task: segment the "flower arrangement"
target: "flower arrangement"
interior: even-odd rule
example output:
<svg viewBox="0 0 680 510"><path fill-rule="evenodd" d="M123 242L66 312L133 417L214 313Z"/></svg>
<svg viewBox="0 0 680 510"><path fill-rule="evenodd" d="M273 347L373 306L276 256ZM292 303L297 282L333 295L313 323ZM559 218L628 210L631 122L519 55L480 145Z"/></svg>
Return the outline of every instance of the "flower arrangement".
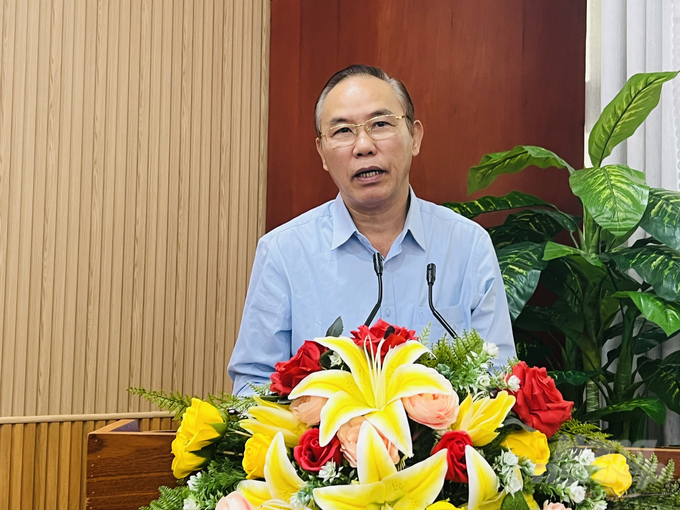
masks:
<svg viewBox="0 0 680 510"><path fill-rule="evenodd" d="M499 350L471 331L452 341L444 337L428 348L427 330L417 339L415 332L379 321L374 327L361 326L350 337L330 336L306 342L290 360L277 364L269 388L257 388L254 397L210 396L209 401L137 389L132 391L178 413L182 420L172 447L174 476L187 481L174 489L162 488L160 497L149 509L219 510L286 509L304 510L401 509L426 510L603 510L607 508L676 508L680 503L680 489L672 479L673 465L658 470L655 459L647 460L627 453L593 425L571 421L573 403L564 400L547 371L516 360L498 370L492 367Z"/></svg>

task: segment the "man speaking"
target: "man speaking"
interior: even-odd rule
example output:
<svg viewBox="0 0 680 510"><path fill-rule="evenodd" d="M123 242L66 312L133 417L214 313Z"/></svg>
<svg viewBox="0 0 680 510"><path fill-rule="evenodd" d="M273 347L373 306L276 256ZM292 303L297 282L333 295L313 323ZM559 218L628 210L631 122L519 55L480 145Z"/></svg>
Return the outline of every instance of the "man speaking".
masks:
<svg viewBox="0 0 680 510"><path fill-rule="evenodd" d="M305 341L321 336L339 315L343 320L346 332L363 324L376 302L378 285L372 260L377 251L384 257L382 302L377 316L389 323L413 329L418 333L431 323L430 339L438 339L446 332L428 308L427 264L436 263L437 278L433 296L434 307L457 332L474 329L487 341L498 345L500 362L516 355L503 282L490 238L482 227L448 209L417 198L408 182L412 159L419 154L424 132L423 125L415 117L413 104L404 84L376 68L356 64L335 74L325 85L315 105L316 146L323 165L340 191L336 199L311 210L266 234L258 244L238 339L228 368L237 395L253 392L248 384L266 384L277 362L288 360Z"/></svg>

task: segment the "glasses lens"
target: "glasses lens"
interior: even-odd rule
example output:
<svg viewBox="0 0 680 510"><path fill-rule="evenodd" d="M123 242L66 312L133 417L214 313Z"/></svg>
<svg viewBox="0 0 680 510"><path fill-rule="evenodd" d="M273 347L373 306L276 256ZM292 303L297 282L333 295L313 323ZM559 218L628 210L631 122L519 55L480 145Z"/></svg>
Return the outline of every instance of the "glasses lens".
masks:
<svg viewBox="0 0 680 510"><path fill-rule="evenodd" d="M374 118L369 121L368 125L371 136L375 139L381 139L389 137L393 135L397 132L398 128L397 124L398 120L396 116L389 115Z"/></svg>
<svg viewBox="0 0 680 510"><path fill-rule="evenodd" d="M344 125L336 125L338 126L331 127L328 131L327 137L329 144L335 147L350 145L355 142L355 135L352 126Z"/></svg>

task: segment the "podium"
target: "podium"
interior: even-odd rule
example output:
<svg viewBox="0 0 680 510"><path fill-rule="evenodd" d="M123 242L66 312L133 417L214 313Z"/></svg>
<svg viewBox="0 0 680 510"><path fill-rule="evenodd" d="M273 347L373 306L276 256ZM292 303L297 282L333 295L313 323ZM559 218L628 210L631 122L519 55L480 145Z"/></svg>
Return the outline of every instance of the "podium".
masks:
<svg viewBox="0 0 680 510"><path fill-rule="evenodd" d="M175 431L140 431L137 420L127 419L118 421L88 434L87 444L86 510L137 510L142 506L146 506L160 495L157 489L161 486L176 487L176 481L171 470L172 459L171 444L175 436Z"/></svg>

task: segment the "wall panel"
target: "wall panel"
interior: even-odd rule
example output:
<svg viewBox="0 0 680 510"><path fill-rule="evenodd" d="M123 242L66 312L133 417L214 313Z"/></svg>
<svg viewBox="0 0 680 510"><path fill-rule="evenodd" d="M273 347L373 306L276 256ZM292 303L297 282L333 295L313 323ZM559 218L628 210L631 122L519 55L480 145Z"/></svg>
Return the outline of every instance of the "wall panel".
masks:
<svg viewBox="0 0 680 510"><path fill-rule="evenodd" d="M416 194L435 203L467 200L467 171L487 153L509 150L519 144L538 145L554 151L576 168L581 168L583 157L586 1L548 2L541 0L487 0L465 1L437 0L329 0L322 2L303 0L272 0L271 94L268 183L273 193L268 193L267 231L305 211L335 197L337 188L322 167L316 150L313 116L315 102L326 81L337 71L355 63L377 66L404 81L414 102L416 115L425 126L421 152L413 161L410 178ZM471 199L487 194L502 195L515 188L539 197L577 215L579 203L568 191L567 171L531 169L519 175L502 177Z"/></svg>
<svg viewBox="0 0 680 510"><path fill-rule="evenodd" d="M225 370L237 333L256 241L264 230L265 215L269 70L269 0L0 0L0 495L0 508L80 508L83 502L83 437L98 425L96 417L114 413L147 412L152 407L124 391L131 385L202 395L232 388ZM89 421L68 421L75 414L93 416ZM158 429L162 419L146 425Z"/></svg>

